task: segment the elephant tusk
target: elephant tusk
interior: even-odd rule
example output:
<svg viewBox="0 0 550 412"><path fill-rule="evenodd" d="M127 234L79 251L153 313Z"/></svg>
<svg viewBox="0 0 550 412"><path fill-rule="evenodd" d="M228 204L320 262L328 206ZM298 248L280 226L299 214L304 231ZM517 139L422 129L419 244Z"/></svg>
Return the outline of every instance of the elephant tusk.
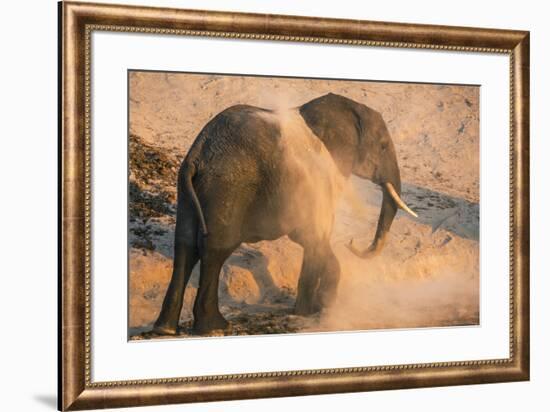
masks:
<svg viewBox="0 0 550 412"><path fill-rule="evenodd" d="M408 213L415 217L419 216L407 206L396 191L391 183L387 182L384 184L388 192L397 205L399 207Z"/></svg>

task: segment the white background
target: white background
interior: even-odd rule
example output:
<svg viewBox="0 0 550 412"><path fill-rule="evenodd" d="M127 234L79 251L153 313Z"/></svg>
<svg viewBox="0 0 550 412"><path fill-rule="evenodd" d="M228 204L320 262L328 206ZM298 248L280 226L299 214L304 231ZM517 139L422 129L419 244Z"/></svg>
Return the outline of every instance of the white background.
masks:
<svg viewBox="0 0 550 412"><path fill-rule="evenodd" d="M508 170L509 60L506 55L461 53L326 45L200 38L99 32L93 34L92 45L92 250L92 381L104 381L291 370L506 358L509 352L509 286L508 233L502 230L509 218L509 173L493 174L492 170ZM481 85L481 279L481 325L476 327L424 328L394 331L387 330L349 333L305 334L285 336L242 337L227 339L185 339L165 341L127 342L127 300L122 298L127 295L127 166L127 102L126 77L129 68L301 76L359 78L400 81L440 82ZM326 347L346 349L326 352Z"/></svg>
<svg viewBox="0 0 550 412"><path fill-rule="evenodd" d="M1 135L4 144L0 153L0 172L2 187L1 275L4 282L0 299L3 330L0 360L3 410L53 410L55 405L56 375L56 191L56 6L54 1L7 2L3 7L2 44L3 55L0 75ZM550 196L542 177L550 174L548 163L543 157L550 151L548 119L549 63L547 48L550 34L546 26L547 13L543 2L534 1L487 3L476 1L463 1L459 4L424 1L395 1L378 5L342 0L334 2L278 0L268 1L138 1L133 2L184 7L359 18L379 20L527 29L531 30L532 102L532 222L532 373L531 382L320 396L149 408L161 410L244 411L293 409L342 410L396 410L400 409L430 411L491 408L501 410L547 410L548 404L546 396L550 375L548 322L544 316L550 309L546 293L550 291L545 257L549 219L544 207Z"/></svg>

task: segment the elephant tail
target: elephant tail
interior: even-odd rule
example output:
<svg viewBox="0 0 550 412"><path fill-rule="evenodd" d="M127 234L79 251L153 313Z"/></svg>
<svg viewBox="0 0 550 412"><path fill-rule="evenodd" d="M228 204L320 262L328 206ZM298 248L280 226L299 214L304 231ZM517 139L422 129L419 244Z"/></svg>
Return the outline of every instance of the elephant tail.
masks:
<svg viewBox="0 0 550 412"><path fill-rule="evenodd" d="M202 234L204 237L208 236L208 232L202 208L200 202L193 186L192 179L195 174L195 166L189 166L184 169L183 174L183 180L184 186L186 190L190 196L196 212L199 218L201 227Z"/></svg>

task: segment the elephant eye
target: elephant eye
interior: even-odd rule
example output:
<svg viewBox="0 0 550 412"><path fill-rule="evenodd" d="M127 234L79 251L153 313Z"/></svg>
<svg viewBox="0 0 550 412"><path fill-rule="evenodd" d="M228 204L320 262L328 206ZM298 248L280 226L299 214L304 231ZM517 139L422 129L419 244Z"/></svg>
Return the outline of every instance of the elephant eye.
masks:
<svg viewBox="0 0 550 412"><path fill-rule="evenodd" d="M381 145L381 150L384 151L388 148L388 142L382 142Z"/></svg>

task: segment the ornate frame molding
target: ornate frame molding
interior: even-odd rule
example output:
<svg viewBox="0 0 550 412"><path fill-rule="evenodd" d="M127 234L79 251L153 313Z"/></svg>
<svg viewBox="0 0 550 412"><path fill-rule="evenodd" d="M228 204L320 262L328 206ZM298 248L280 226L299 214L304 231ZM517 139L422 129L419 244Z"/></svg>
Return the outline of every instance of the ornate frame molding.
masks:
<svg viewBox="0 0 550 412"><path fill-rule="evenodd" d="M518 31L390 23L289 16L218 12L66 2L59 4L59 66L60 86L59 147L60 151L59 268L59 409L64 410L150 405L171 403L391 389L525 380L529 378L529 33ZM108 382L91 382L91 345L90 304L91 248L90 244L91 218L91 123L90 96L91 35L93 31L118 31L176 35L322 43L377 47L416 48L484 53L509 54L510 61L510 357L505 359L330 369L307 370Z"/></svg>

